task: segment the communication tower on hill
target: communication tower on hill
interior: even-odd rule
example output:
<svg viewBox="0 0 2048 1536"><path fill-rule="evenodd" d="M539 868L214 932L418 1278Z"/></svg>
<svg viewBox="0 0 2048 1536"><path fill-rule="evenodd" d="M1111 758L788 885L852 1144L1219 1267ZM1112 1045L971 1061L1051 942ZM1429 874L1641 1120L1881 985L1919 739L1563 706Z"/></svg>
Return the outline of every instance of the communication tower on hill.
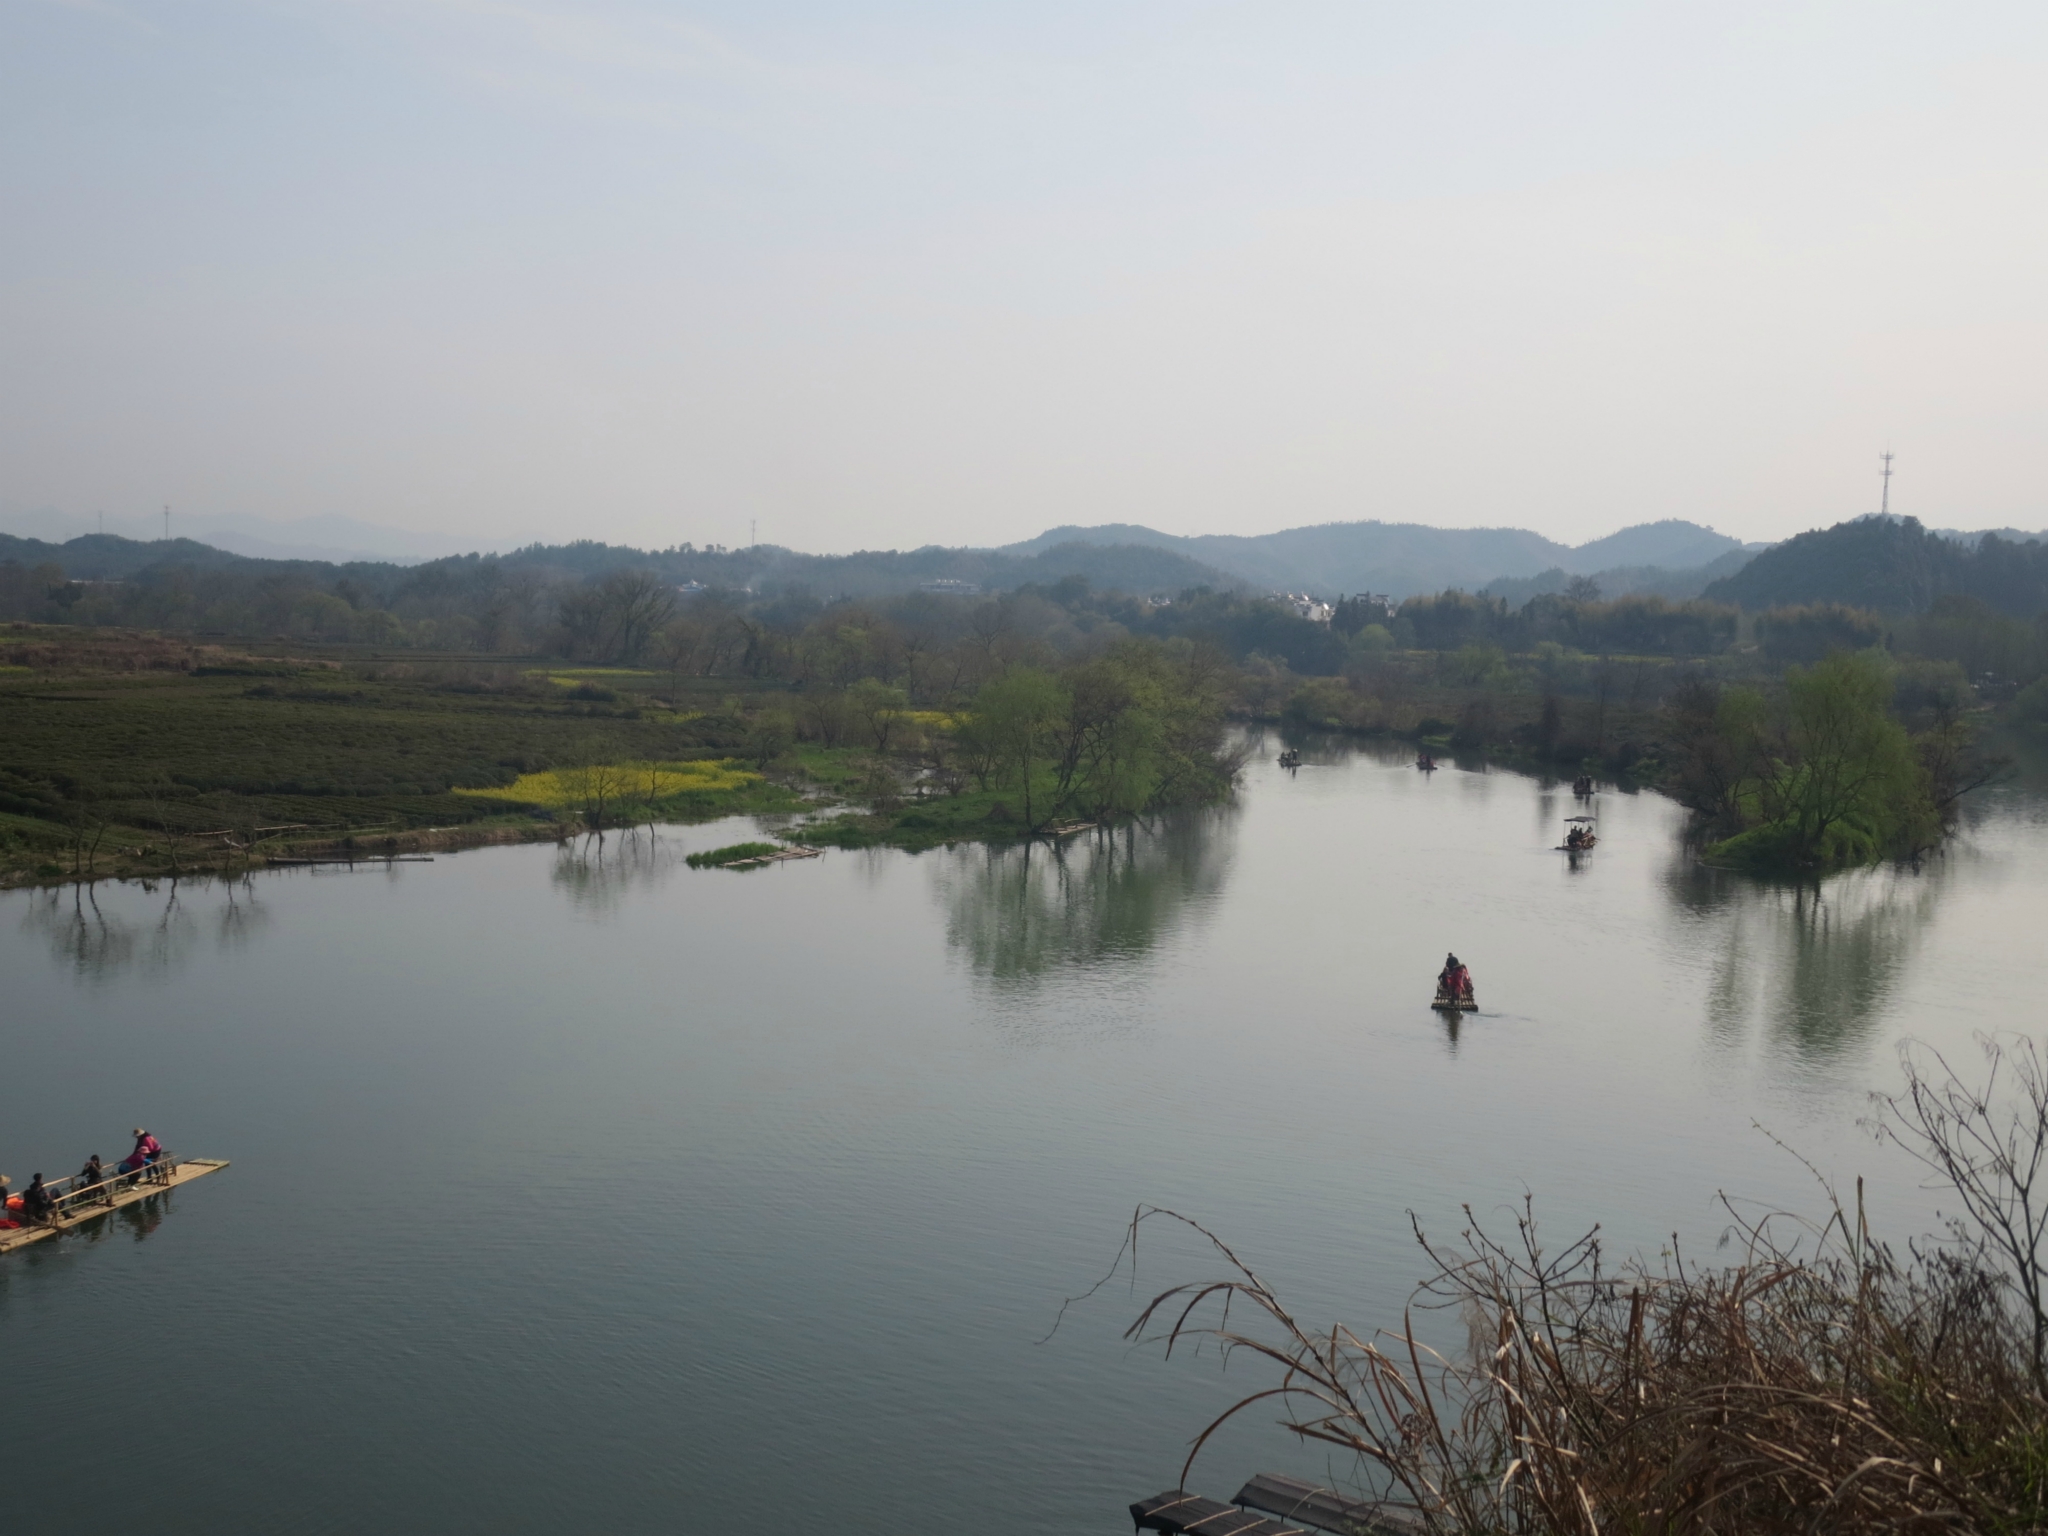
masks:
<svg viewBox="0 0 2048 1536"><path fill-rule="evenodd" d="M1888 449L1880 455L1883 466L1881 472L1882 488L1880 516L1888 516L1889 482L1893 472L1892 467L1893 453Z"/></svg>

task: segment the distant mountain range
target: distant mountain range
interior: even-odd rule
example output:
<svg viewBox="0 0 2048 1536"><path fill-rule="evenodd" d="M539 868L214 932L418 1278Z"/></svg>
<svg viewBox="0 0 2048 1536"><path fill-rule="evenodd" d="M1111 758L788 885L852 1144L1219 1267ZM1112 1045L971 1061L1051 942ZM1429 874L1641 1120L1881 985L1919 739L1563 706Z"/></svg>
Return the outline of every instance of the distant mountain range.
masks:
<svg viewBox="0 0 2048 1536"><path fill-rule="evenodd" d="M1535 591L1560 589L1570 575L1593 575L1608 593L1652 589L1685 596L1729 569L1720 564L1694 584L1681 575L1736 556L1745 548L1738 540L1693 523L1671 520L1639 525L1582 545L1564 545L1522 528L1452 529L1374 521L1324 524L1253 536L1177 536L1139 525L1062 526L1000 549L937 548L818 557L769 547L729 553L767 579L800 579L828 588L841 570L856 593L928 579L956 579L1011 586L1013 570L1038 580L1052 551L1077 546L1054 561L1097 583L1150 592L1203 584L1310 592L1327 598L1365 590L1401 597L1457 586L1472 590L1489 583L1504 596L1533 580ZM183 552L204 546L251 558L344 565L374 564L419 565L470 551L456 540L331 515L284 522L200 515L175 521ZM97 537L90 520L49 511L12 513L0 521L14 535L86 559ZM152 526L132 525L105 535L153 549L163 547ZM1113 559L1079 549L1128 551ZM511 553L503 544L481 546L479 552Z"/></svg>
<svg viewBox="0 0 2048 1536"><path fill-rule="evenodd" d="M1490 593L1517 607L1539 594L1562 591L1574 577L1590 577L1604 598L1646 593L1678 600L1700 595L1752 609L1831 601L1893 613L1920 612L1943 594L1962 593L2024 618L2048 609L2048 535L1927 530L1911 519L1870 517L1801 535L1774 547L1749 546L1700 525L1674 520L1640 525L1571 547L1519 529L1444 529L1374 522L1331 524L1257 536L1172 536L1138 525L1067 526L998 550L941 547L822 556L775 548L643 550L588 541L517 549L497 557L502 567L585 577L628 567L653 569L674 582L769 592L800 587L820 597L880 597L936 583L998 591L1080 577L1098 589L1169 595L1204 586L1219 590L1304 591L1325 598L1374 591L1399 599L1454 587ZM144 541L93 533L57 542L0 534L0 561L58 565L73 579L119 581L162 566L291 571L326 584L345 575L365 590L381 591L405 580L433 580L436 570L475 567L477 553L415 562L264 558L189 539Z"/></svg>
<svg viewBox="0 0 2048 1536"><path fill-rule="evenodd" d="M1578 546L1563 545L1531 531L1511 528L1455 529L1373 521L1325 524L1254 536L1217 535L1173 536L1139 525L1062 526L999 551L1006 554L1035 553L1064 543L1144 545L1170 550L1224 571L1257 588L1306 591L1325 597L1374 591L1398 598L1457 587L1473 589L1501 578L1537 578L1555 569L1568 576L1646 567L1670 573L1699 567L1754 547L1700 525L1678 519L1633 526Z"/></svg>
<svg viewBox="0 0 2048 1536"><path fill-rule="evenodd" d="M1197 586L1232 591L1244 586L1237 578L1172 551L1143 545L1060 545L1027 555L931 546L919 550L863 552L842 556L809 555L766 545L734 550L701 550L687 547L655 551L582 541L560 546L535 545L495 557L504 569L587 577L625 568L650 568L673 582L768 592L801 587L821 597L873 597L905 593L934 582L1000 592L1079 576L1095 588L1140 594L1177 593ZM345 576L364 590L382 592L404 580L431 581L437 571L473 567L481 557L471 554L408 565L387 561L278 560L244 556L189 539L139 541L112 534L88 534L59 543L0 534L0 560L25 566L56 565L72 580L128 580L163 566L291 572L325 582Z"/></svg>
<svg viewBox="0 0 2048 1536"><path fill-rule="evenodd" d="M1636 526L1574 548L1519 529L1445 529L1373 522L1322 525L1257 536L1176 537L1137 525L1056 528L1028 541L993 550L939 547L820 556L765 545L746 549L645 551L587 541L511 551L498 557L509 566L542 565L587 573L629 564L650 565L681 581L756 588L799 583L826 595L872 596L901 592L930 581L955 581L997 591L1079 575L1098 588L1167 595L1191 588L1303 591L1331 599L1354 592L1380 592L1398 598L1455 587L1491 590L1518 603L1537 592L1561 590L1571 576L1591 574L1609 597L1647 589L1685 597L1750 558L1744 546L1728 536L1683 521ZM380 565L430 568L444 561L382 561L257 539L141 541L110 534L86 534L60 543L0 535L0 558L32 564L53 560L78 579L118 579L165 560L207 565L248 558L361 570Z"/></svg>

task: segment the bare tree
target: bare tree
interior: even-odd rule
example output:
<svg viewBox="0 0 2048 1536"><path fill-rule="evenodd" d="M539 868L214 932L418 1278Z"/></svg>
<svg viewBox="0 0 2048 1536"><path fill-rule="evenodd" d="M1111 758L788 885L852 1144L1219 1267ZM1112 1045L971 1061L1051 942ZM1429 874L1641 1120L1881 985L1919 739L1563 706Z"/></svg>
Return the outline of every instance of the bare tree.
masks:
<svg viewBox="0 0 2048 1536"><path fill-rule="evenodd" d="M646 570L621 570L564 594L559 607L559 619L572 651L603 661L631 664L638 659L654 637L675 614L676 594L656 573Z"/></svg>
<svg viewBox="0 0 2048 1536"><path fill-rule="evenodd" d="M2048 1231L2048 1185L2043 1184L2044 1164L2048 1164L2048 1070L2037 1042L2030 1036L1981 1034L1976 1038L1990 1070L1981 1085L1966 1083L1937 1050L1908 1041L1899 1049L1907 1084L1899 1094L1878 1097L1877 1132L1923 1165L1938 1185L1955 1190L1967 1218L1957 1235L1982 1242L1999 1258L2030 1313L2033 1371L2037 1387L2048 1392L2048 1310L2045 1306L2041 1248Z"/></svg>
<svg viewBox="0 0 2048 1536"><path fill-rule="evenodd" d="M847 705L860 720L878 753L886 752L892 738L902 724L908 698L903 691L873 678L864 678L852 686L846 693Z"/></svg>
<svg viewBox="0 0 2048 1536"><path fill-rule="evenodd" d="M669 701L672 706L680 706L680 676L686 671L693 671L706 640L705 626L699 621L689 618L676 618L663 627L653 640L653 650L670 679Z"/></svg>
<svg viewBox="0 0 2048 1536"><path fill-rule="evenodd" d="M95 872L97 852L111 824L100 802L99 794L82 786L73 789L66 808L66 818L72 829L72 869L74 876L90 875Z"/></svg>
<svg viewBox="0 0 2048 1536"><path fill-rule="evenodd" d="M168 776L160 772L150 779L144 788L144 797L150 809L151 818L163 836L174 879L181 874L177 834L173 829L169 812L169 799L175 786Z"/></svg>
<svg viewBox="0 0 2048 1536"><path fill-rule="evenodd" d="M632 769L617 761L617 745L601 738L593 738L580 746L570 762L556 769L557 779L568 802L580 807L590 831L602 831L607 810L631 789Z"/></svg>

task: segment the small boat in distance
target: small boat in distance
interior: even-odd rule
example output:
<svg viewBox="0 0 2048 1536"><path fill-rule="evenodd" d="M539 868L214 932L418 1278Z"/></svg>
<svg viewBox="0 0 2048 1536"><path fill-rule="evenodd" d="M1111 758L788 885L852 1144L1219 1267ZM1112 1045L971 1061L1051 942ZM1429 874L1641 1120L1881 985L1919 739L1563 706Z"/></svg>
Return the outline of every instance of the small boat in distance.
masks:
<svg viewBox="0 0 2048 1536"><path fill-rule="evenodd" d="M1598 839L1592 827L1595 818L1588 816L1566 817L1568 829L1565 843L1559 846L1559 850L1571 853L1589 852L1597 845Z"/></svg>
<svg viewBox="0 0 2048 1536"><path fill-rule="evenodd" d="M1573 781L1572 792L1576 798L1589 799L1595 794L1594 781L1590 775L1581 775Z"/></svg>
<svg viewBox="0 0 2048 1536"><path fill-rule="evenodd" d="M1414 766L1420 771L1429 772L1435 771L1438 766L1431 755L1425 752L1419 755Z"/></svg>
<svg viewBox="0 0 2048 1536"><path fill-rule="evenodd" d="M1289 769L1298 768L1301 764L1302 758L1299 749L1289 748L1280 753L1277 761L1280 767Z"/></svg>

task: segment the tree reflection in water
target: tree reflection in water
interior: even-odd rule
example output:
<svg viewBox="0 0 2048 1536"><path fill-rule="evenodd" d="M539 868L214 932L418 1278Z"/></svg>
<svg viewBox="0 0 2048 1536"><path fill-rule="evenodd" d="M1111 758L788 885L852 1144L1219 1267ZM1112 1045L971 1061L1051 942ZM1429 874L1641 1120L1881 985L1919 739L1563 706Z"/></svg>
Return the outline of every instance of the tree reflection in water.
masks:
<svg viewBox="0 0 2048 1536"><path fill-rule="evenodd" d="M1768 1043L1794 1058L1829 1059L1864 1043L1899 985L1953 873L1954 852L1916 867L1893 865L1843 872L1818 883L1777 884L1700 866L1688 854L1674 863L1665 883L1675 902L1699 920L1719 923L1724 930L1706 997L1709 1024L1720 1043L1733 1048L1745 1037L1752 1012L1762 1010Z"/></svg>
<svg viewBox="0 0 2048 1536"><path fill-rule="evenodd" d="M579 912L592 917L607 917L616 911L629 892L656 888L686 866L684 849L649 826L588 835L560 843L550 874L551 882Z"/></svg>
<svg viewBox="0 0 2048 1536"><path fill-rule="evenodd" d="M46 937L56 961L81 979L96 980L132 972L156 977L173 973L193 953L206 923L220 949L240 948L270 923L270 915L247 874L223 878L140 882L140 889L155 909L141 920L104 909L97 886L90 883L32 891L23 922L26 929ZM210 911L195 908L196 898L217 897Z"/></svg>
<svg viewBox="0 0 2048 1536"><path fill-rule="evenodd" d="M1052 972L1137 959L1222 890L1232 852L1237 821L1233 807L1183 812L1061 840L1004 846L963 845L935 855L935 882L946 910L948 944L966 955L975 971L1006 987L1030 987Z"/></svg>

